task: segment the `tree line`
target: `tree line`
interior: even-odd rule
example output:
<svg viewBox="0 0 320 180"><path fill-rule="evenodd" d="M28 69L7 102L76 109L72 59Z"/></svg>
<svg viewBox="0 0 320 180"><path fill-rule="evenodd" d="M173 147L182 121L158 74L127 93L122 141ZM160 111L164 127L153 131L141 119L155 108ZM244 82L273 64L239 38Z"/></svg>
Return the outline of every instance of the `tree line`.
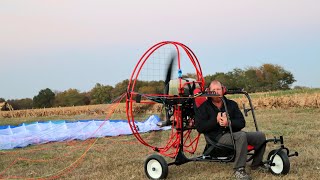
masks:
<svg viewBox="0 0 320 180"><path fill-rule="evenodd" d="M14 109L24 109L41 108L60 107L73 106L110 103L114 99L118 97L126 91L129 82L128 78L116 84L115 86L105 85L98 83L88 92L81 92L76 89L69 89L62 92L53 92L51 89L47 88L40 90L38 94L32 98L17 99L11 100L7 100L8 103L12 105ZM236 68L231 71L226 73L220 72L210 75L204 76L207 87L212 80L220 80L227 88L243 88L248 92L257 92L281 90L285 90L290 89L291 86L295 81L293 74L282 67L278 65L270 64L264 64L259 67L251 67L243 69ZM164 81L137 81L135 87L136 90L140 93L157 93L162 94L164 91ZM189 77L194 78L196 74L187 74L182 77ZM0 102L7 101L3 98L0 98Z"/></svg>

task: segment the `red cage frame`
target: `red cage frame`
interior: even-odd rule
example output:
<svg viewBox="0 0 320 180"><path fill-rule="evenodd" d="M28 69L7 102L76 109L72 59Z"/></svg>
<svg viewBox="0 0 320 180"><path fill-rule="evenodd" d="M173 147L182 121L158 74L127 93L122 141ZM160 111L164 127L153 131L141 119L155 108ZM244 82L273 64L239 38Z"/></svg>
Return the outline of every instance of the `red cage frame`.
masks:
<svg viewBox="0 0 320 180"><path fill-rule="evenodd" d="M200 135L199 133L194 137L191 136L192 129L187 130L183 132L181 131L183 122L181 106L175 105L174 120L175 118L176 123L173 123L170 136L165 146L161 147L157 147L147 143L141 136L135 123L133 109L133 103L136 103L135 99L132 97L139 92L135 92L135 85L142 68L150 56L158 49L163 46L168 45L172 45L175 47L177 54L177 63L179 71L181 71L181 62L180 64L181 51L186 53L189 59L194 67L196 73L197 79L197 83L199 84L202 91L204 90L204 84L205 84L200 64L196 56L189 47L179 42L169 41L164 41L154 45L145 52L139 60L134 69L129 80L127 89L126 110L127 117L129 124L134 136L144 145L149 147L163 155L173 158L178 154L181 143L183 143L183 151L193 153L196 151ZM180 80L179 85L179 94L183 94L185 84L182 83L182 79L183 78L179 77ZM170 95L160 94L152 94L152 96L166 97L170 97ZM151 103L149 102L140 102L143 103Z"/></svg>

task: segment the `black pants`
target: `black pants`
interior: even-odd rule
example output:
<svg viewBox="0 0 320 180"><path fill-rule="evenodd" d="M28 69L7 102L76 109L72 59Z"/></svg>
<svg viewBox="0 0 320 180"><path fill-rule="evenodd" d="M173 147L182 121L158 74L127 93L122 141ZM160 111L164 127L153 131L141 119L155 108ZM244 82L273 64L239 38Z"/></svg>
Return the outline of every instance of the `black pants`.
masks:
<svg viewBox="0 0 320 180"><path fill-rule="evenodd" d="M262 144L265 142L266 138L264 133L260 132L248 132L241 131L233 133L236 149L236 153L234 165L234 169L240 168L241 167L245 167L246 163L248 150L247 149L248 144L253 146L256 148L260 148L258 147L263 146L257 152L255 149L255 156L252 162L251 166L259 166L263 159L263 155L265 151L265 144ZM219 143L232 145L231 133L227 133L223 135L222 135L218 141Z"/></svg>

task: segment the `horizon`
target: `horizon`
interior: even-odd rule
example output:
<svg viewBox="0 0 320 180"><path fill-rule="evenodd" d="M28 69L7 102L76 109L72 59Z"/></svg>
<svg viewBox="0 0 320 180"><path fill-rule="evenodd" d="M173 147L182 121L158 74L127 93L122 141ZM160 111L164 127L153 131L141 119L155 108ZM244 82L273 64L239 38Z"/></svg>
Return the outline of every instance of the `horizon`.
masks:
<svg viewBox="0 0 320 180"><path fill-rule="evenodd" d="M54 90L49 88L56 96L58 92L59 93L66 91L70 89L75 89L79 91L79 93L87 93L91 91L94 87L94 85L92 88L86 91L82 91L78 89L70 87L70 88L63 90ZM31 97L27 97L15 99L8 99L4 98L7 101L10 100L29 99L27 98L32 99L33 99L33 97L38 95L40 91L45 89L47 88L43 88L39 90L38 93ZM115 85L124 81L128 79L123 79L125 80L122 80L113 85L105 84L104 84L97 82L95 85L98 83L102 85L106 86L108 85L113 87L114 89L115 87ZM320 87L314 87L300 86L301 88L314 89L320 89ZM293 86L292 84L290 88L290 89L287 90L294 90L294 86L295 87L300 85ZM274 91L271 92L273 92L280 91L278 90ZM203 77L207 76L208 75L203 75ZM282 91L288 91L286 90L279 90ZM210 75L215 75L213 74L207 74ZM227 72L222 72L225 73ZM2 98L4 97L0 97L1 98Z"/></svg>

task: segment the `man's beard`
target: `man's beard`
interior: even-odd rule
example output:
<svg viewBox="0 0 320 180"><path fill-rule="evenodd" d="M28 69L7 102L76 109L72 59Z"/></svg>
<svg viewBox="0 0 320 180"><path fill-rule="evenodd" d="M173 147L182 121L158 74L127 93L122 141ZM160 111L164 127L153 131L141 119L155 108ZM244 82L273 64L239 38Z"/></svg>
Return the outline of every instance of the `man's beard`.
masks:
<svg viewBox="0 0 320 180"><path fill-rule="evenodd" d="M212 97L212 101L216 103L220 103L222 101L220 97Z"/></svg>

